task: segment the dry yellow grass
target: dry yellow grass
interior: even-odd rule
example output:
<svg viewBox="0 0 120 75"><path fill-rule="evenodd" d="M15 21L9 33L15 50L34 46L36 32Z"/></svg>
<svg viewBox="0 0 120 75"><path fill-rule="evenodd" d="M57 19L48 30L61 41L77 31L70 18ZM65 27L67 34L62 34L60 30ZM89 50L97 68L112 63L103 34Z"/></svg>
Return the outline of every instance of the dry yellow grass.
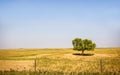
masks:
<svg viewBox="0 0 120 75"><path fill-rule="evenodd" d="M20 71L25 70L29 70L33 68L33 66L32 66L34 62L35 61L29 60L22 60L18 61L14 60L0 60L0 70L4 71L2 70L8 70L12 69Z"/></svg>
<svg viewBox="0 0 120 75"><path fill-rule="evenodd" d="M86 56L72 55L75 53L80 53L77 51L73 51L73 50L69 48L70 49L24 49L6 50L0 50L0 70L9 70L11 67L11 69L20 70L34 70L34 60L37 56L37 70L54 71L72 72L100 72L100 65L99 60L102 59L103 61L103 71L106 72L106 71L111 72L119 72L120 70L120 64L119 66L120 60L120 48L105 48L95 49L95 51L85 51L85 53L94 54L93 56Z"/></svg>

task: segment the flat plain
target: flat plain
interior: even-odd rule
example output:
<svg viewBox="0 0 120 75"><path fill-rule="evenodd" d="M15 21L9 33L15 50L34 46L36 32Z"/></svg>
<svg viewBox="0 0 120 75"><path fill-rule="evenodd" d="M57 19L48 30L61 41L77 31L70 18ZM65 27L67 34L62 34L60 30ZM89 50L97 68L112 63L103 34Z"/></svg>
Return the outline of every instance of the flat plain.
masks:
<svg viewBox="0 0 120 75"><path fill-rule="evenodd" d="M103 72L111 72L119 74L120 72L120 48L97 48L93 51L85 51L85 54L87 55L81 56L83 55L79 55L80 51L75 51L71 48L54 48L34 49L26 49L22 48L20 49L1 49L0 52L0 71L10 71L11 69L13 70L20 71L24 70L29 71L29 70L34 71L35 69L35 64L36 66L36 70L39 71L39 70L42 71L53 72L57 72L57 71L69 74L72 72L72 73L76 74L80 72L91 72L95 73L99 72L100 74L101 70ZM36 59L36 64L35 62Z"/></svg>

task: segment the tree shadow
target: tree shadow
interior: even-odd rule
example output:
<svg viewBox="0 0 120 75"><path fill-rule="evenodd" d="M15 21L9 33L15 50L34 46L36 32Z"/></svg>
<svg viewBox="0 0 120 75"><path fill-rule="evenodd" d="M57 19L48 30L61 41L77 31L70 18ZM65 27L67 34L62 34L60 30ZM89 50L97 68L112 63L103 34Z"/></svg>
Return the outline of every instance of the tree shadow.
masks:
<svg viewBox="0 0 120 75"><path fill-rule="evenodd" d="M89 53L85 54L77 53L73 53L73 55L80 56L93 56L95 54L87 54Z"/></svg>

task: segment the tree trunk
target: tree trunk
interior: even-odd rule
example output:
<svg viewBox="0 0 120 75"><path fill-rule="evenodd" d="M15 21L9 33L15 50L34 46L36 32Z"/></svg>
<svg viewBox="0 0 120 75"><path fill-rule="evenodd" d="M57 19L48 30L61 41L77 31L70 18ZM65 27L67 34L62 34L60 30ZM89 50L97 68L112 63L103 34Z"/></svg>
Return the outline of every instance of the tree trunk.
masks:
<svg viewBox="0 0 120 75"><path fill-rule="evenodd" d="M84 50L82 50L82 56L84 54Z"/></svg>

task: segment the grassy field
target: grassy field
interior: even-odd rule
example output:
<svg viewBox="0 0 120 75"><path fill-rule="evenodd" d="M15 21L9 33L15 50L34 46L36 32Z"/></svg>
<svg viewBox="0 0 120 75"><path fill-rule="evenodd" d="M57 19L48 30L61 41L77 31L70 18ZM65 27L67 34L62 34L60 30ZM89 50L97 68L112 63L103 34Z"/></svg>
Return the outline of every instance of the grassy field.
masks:
<svg viewBox="0 0 120 75"><path fill-rule="evenodd" d="M23 75L30 75L34 74L35 67L35 58L36 60L36 67L37 71L36 73L45 75L59 75L57 74L64 75L82 75L80 74L89 75L89 74L94 75L92 74L96 75L100 73L101 74L100 62L100 58L102 62L102 71L103 75L107 75L108 72L108 75L120 75L120 48L98 48L94 50L96 51L85 51L85 53L89 55L85 56L78 55L80 52L72 50L73 49L68 48L52 49L47 48L45 49L12 49L0 50L0 74L7 73L3 75L7 75L11 74L8 72L16 73L15 75L18 75L19 72L23 73ZM30 74L28 73L25 72L30 72Z"/></svg>

